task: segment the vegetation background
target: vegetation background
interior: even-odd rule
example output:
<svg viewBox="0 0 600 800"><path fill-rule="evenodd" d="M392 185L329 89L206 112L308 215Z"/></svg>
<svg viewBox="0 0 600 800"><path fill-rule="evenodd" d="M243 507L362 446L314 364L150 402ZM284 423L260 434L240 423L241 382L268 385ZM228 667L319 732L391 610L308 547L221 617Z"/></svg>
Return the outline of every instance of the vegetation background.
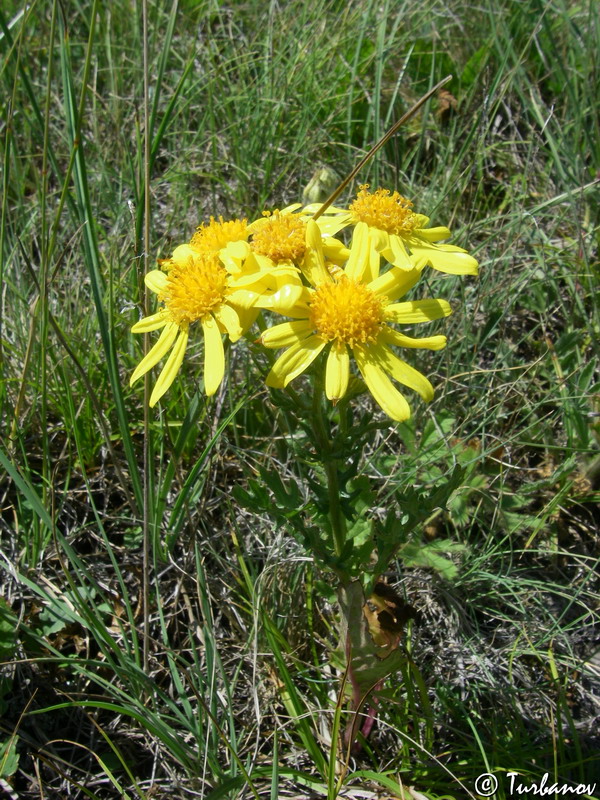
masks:
<svg viewBox="0 0 600 800"><path fill-rule="evenodd" d="M141 2L5 2L0 13L1 136L0 509L3 598L0 602L0 784L7 797L34 798L351 797L472 797L479 773L496 772L499 798L509 796L508 770L538 781L600 784L599 527L598 221L599 137L599 7L595 0L417 0L178 1L148 4L150 248L144 255L143 39ZM413 101L449 72L453 81L368 166L359 181L398 189L481 260L479 280L435 276L456 312L445 324L450 346L442 353L418 354L420 368L432 375L438 391L431 407L413 401L414 418L404 425L383 425L359 463L376 510L402 486L432 487L458 463L466 467L464 483L422 534L454 559L445 574L414 562L392 565L387 577L421 613L405 636L419 678L389 680L377 728L337 786L330 732L340 682L328 665L336 627L333 588L286 529L239 503L240 491L262 471L293 485L312 475L308 445L297 436L295 453L278 435L283 412L272 406L258 376L265 366L251 342L235 349L227 385L207 403L200 382L202 353L193 351L164 402L144 420L143 391L127 383L141 350L129 327L139 318L143 271L186 239L209 215L248 216L298 201L318 168L343 176ZM149 564L142 560L144 425L150 440ZM144 655L144 625L152 638ZM144 604L144 571L151 578Z"/></svg>

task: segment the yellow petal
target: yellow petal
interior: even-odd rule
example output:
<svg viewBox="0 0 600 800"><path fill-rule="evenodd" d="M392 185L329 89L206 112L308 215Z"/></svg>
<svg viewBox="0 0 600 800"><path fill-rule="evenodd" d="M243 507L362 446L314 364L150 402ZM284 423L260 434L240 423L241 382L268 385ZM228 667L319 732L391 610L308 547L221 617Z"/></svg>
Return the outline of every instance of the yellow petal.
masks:
<svg viewBox="0 0 600 800"><path fill-rule="evenodd" d="M413 266L417 271L422 272L425 267L428 266L428 260L426 257L415 255L411 255L411 262Z"/></svg>
<svg viewBox="0 0 600 800"><path fill-rule="evenodd" d="M343 397L347 391L350 372L349 364L350 364L348 349L345 344L339 344L334 342L329 352L327 360L326 369L325 387L326 395L330 400L335 401Z"/></svg>
<svg viewBox="0 0 600 800"><path fill-rule="evenodd" d="M188 340L188 329L181 329L179 336L167 361L157 380L150 398L149 404L152 408L169 388L172 384L182 364Z"/></svg>
<svg viewBox="0 0 600 800"><path fill-rule="evenodd" d="M322 236L318 224L310 218L307 223L306 234L306 241L307 249L302 262L302 270L311 284L315 286L325 282L331 282L331 277L325 266L325 261Z"/></svg>
<svg viewBox="0 0 600 800"><path fill-rule="evenodd" d="M395 300L407 293L418 281L421 275L421 270L416 268L409 270L402 269L399 267L391 267L389 270L381 275L375 280L368 284L368 288L378 296L382 297L386 297L390 300Z"/></svg>
<svg viewBox="0 0 600 800"><path fill-rule="evenodd" d="M369 235L369 229L365 222L359 222L355 227L352 239L349 258L345 268L346 275L351 279L360 282L369 265L370 244Z"/></svg>
<svg viewBox="0 0 600 800"><path fill-rule="evenodd" d="M261 216L248 225L247 230L250 234L254 234L267 224L270 217L266 216Z"/></svg>
<svg viewBox="0 0 600 800"><path fill-rule="evenodd" d="M403 269L409 270L413 268L408 251L401 237L395 234L389 235L389 247L382 251L383 257L389 261L393 265Z"/></svg>
<svg viewBox="0 0 600 800"><path fill-rule="evenodd" d="M205 392L207 396L212 396L218 389L223 379L225 368L224 350L221 333L215 320L210 313L201 318L201 323L204 334L204 376Z"/></svg>
<svg viewBox="0 0 600 800"><path fill-rule="evenodd" d="M432 245L428 246L413 245L411 240L411 251L416 257L426 258L428 263L434 268L442 272L459 275L478 275L478 264L477 260L461 248L457 248L451 245Z"/></svg>
<svg viewBox="0 0 600 800"><path fill-rule="evenodd" d="M329 206L326 210L316 221L316 222L323 236L333 236L345 227L351 223L351 217L347 209L343 209L333 206ZM312 203L303 208L301 213L302 219L309 215L313 215L322 207L322 203Z"/></svg>
<svg viewBox="0 0 600 800"><path fill-rule="evenodd" d="M157 294L161 292L166 288L168 279L166 274L160 270L152 270L146 274L144 280L147 287L153 292Z"/></svg>
<svg viewBox="0 0 600 800"><path fill-rule="evenodd" d="M237 313L242 331L242 335L248 331L248 330L256 320L260 313L260 309L256 308L245 309L237 307L236 308Z"/></svg>
<svg viewBox="0 0 600 800"><path fill-rule="evenodd" d="M371 245L377 252L381 253L389 247L390 236L387 232L377 228L369 228L369 236Z"/></svg>
<svg viewBox="0 0 600 800"><path fill-rule="evenodd" d="M371 346L371 351L378 364L397 381L417 392L426 402L430 402L433 398L434 394L433 386L427 378L414 368L402 360L393 353L389 347L381 346Z"/></svg>
<svg viewBox="0 0 600 800"><path fill-rule="evenodd" d="M273 269L272 265L268 271L257 271L251 274L242 274L229 283L231 290L227 296L228 301L244 308L252 308L262 296L269 297L287 284L298 286L301 292L303 286L298 269L294 267L288 267Z"/></svg>
<svg viewBox="0 0 600 800"><path fill-rule="evenodd" d="M219 256L223 264L229 273L236 275L240 273L244 268L244 272L252 266L256 266L255 261L252 265L248 262L252 252L247 242L244 241L228 242L226 246L220 251Z"/></svg>
<svg viewBox="0 0 600 800"><path fill-rule="evenodd" d="M172 261L182 266L186 266L191 262L193 263L198 256L198 252L191 247L190 244L186 243L176 247L172 255Z"/></svg>
<svg viewBox="0 0 600 800"><path fill-rule="evenodd" d="M420 322L425 322L445 317L451 314L451 307L447 301L438 299L425 299L427 300L411 301L388 305L384 312L386 319L399 323L410 324Z"/></svg>
<svg viewBox="0 0 600 800"><path fill-rule="evenodd" d="M240 322L239 317L235 309L226 304L223 304L213 312L216 319L225 330L229 336L230 340L233 342L237 341L242 335L243 331Z"/></svg>
<svg viewBox="0 0 600 800"><path fill-rule="evenodd" d="M235 305L236 307L244 309L252 309L261 297L263 292L245 289L241 289L231 292L227 296L227 302Z"/></svg>
<svg viewBox="0 0 600 800"><path fill-rule="evenodd" d="M299 318L306 318L309 312L307 303L310 299L310 294L308 289L302 286L287 284L277 291L270 295L264 294L259 297L256 301L257 307L271 310L284 315Z"/></svg>
<svg viewBox="0 0 600 800"><path fill-rule="evenodd" d="M276 268L294 266L292 260L281 260L276 264L267 256L252 252L251 258L256 262L257 267L260 271L271 270Z"/></svg>
<svg viewBox="0 0 600 800"><path fill-rule="evenodd" d="M334 206L329 206L325 211L323 216L336 216L341 215L349 220L350 220L350 213L345 209ZM318 202L306 205L302 210L301 215L313 215L321 208L323 204Z"/></svg>
<svg viewBox="0 0 600 800"><path fill-rule="evenodd" d="M162 327L167 324L170 315L167 309L162 309L154 314L140 320L132 326L131 331L134 333L142 333L154 331Z"/></svg>
<svg viewBox="0 0 600 800"><path fill-rule="evenodd" d="M363 277L363 283L369 283L377 279L380 273L381 257L380 252L371 246L369 249L369 256L368 267Z"/></svg>
<svg viewBox="0 0 600 800"><path fill-rule="evenodd" d="M168 322L165 326L159 338L155 344L138 365L131 376L130 382L130 386L159 362L172 346L180 327L175 322Z"/></svg>
<svg viewBox="0 0 600 800"><path fill-rule="evenodd" d="M414 231L414 236L429 242L437 242L450 237L452 232L446 227L439 226L441 227L425 228L419 228Z"/></svg>
<svg viewBox="0 0 600 800"><path fill-rule="evenodd" d="M318 218L317 223L323 235L328 236L334 236L345 227L350 224L350 219L349 215L334 215L328 216L326 211L326 213Z"/></svg>
<svg viewBox="0 0 600 800"><path fill-rule="evenodd" d="M330 237L323 239L323 251L325 262L332 262L340 266L346 263L350 254L350 250L340 240Z"/></svg>
<svg viewBox="0 0 600 800"><path fill-rule="evenodd" d="M387 326L385 326L379 336L378 340L386 343L408 348L421 348L433 350L439 350L445 348L447 340L445 335L435 335L430 337L416 338L407 336Z"/></svg>
<svg viewBox="0 0 600 800"><path fill-rule="evenodd" d="M291 322L286 322L273 326L262 333L261 341L264 346L275 349L290 346L296 343L300 340L308 337L312 331L312 327L309 321L304 319Z"/></svg>
<svg viewBox="0 0 600 800"><path fill-rule="evenodd" d="M267 385L274 388L283 388L292 380L306 370L319 354L325 346L326 342L318 336L314 336L293 345L278 358L268 375L266 381Z"/></svg>
<svg viewBox="0 0 600 800"><path fill-rule="evenodd" d="M407 420L410 416L410 409L406 400L403 396L393 385L390 379L371 353L369 348L354 347L353 352L358 366L368 388L376 401L387 415L392 419L401 422Z"/></svg>
<svg viewBox="0 0 600 800"><path fill-rule="evenodd" d="M240 275L231 280L229 284L235 290L245 288L259 292L259 293L267 289L275 290L286 283L291 283L302 285L299 269L293 265L282 266L280 263L275 269L271 263L267 269L260 269L250 272L243 271Z"/></svg>
<svg viewBox="0 0 600 800"><path fill-rule="evenodd" d="M228 252L227 249L220 251L219 258L236 283L241 279L246 281L248 275L250 278L259 276L263 269L255 254L249 248L245 257L239 257L236 254L232 255L233 247L232 252ZM273 268L273 263L267 260L269 269ZM243 244L248 247L247 243L231 243L234 244Z"/></svg>

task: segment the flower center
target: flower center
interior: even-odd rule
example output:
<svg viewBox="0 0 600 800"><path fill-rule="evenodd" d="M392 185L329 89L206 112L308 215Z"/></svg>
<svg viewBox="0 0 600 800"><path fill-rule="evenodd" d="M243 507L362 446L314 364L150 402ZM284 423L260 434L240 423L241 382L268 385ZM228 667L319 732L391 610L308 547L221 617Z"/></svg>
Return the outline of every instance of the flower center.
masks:
<svg viewBox="0 0 600 800"><path fill-rule="evenodd" d="M306 225L297 215L289 214L281 214L276 210L272 215L268 212L263 212L266 219L265 223L254 233L251 246L254 252L266 256L276 263L287 261L297 262L301 260L306 250Z"/></svg>
<svg viewBox="0 0 600 800"><path fill-rule="evenodd" d="M375 341L383 322L384 302L364 285L341 275L337 283L321 283L313 293L310 303L310 321L317 333L327 340L333 340L353 346L357 344Z"/></svg>
<svg viewBox="0 0 600 800"><path fill-rule="evenodd" d="M190 246L199 252L217 252L225 247L229 242L240 241L246 241L248 236L247 227L247 220L238 220L224 221L221 215L218 221L211 216L208 225L203 224L199 226L190 241Z"/></svg>
<svg viewBox="0 0 600 800"><path fill-rule="evenodd" d="M362 221L371 227L402 236L409 236L418 224L418 217L411 210L413 203L395 191L391 196L388 189L377 189L374 193L367 192L368 184L361 186L356 198L349 206L349 210L355 223Z"/></svg>
<svg viewBox="0 0 600 800"><path fill-rule="evenodd" d="M172 315L173 321L178 324L194 322L223 303L229 276L216 255L204 253L190 257L185 265L175 263L169 271L166 288L158 298L164 301Z"/></svg>

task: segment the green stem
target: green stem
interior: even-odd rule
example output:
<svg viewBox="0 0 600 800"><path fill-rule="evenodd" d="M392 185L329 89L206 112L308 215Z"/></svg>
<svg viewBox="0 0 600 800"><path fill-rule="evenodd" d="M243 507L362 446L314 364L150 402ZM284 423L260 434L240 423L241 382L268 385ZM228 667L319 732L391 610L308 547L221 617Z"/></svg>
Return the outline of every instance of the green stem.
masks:
<svg viewBox="0 0 600 800"><path fill-rule="evenodd" d="M332 529L335 554L341 556L346 540L346 522L342 511L340 499L339 470L337 460L331 456L332 447L322 403L323 393L322 381L317 378L315 382L315 388L313 398L313 429L320 459L324 466L326 475L329 507L329 516Z"/></svg>

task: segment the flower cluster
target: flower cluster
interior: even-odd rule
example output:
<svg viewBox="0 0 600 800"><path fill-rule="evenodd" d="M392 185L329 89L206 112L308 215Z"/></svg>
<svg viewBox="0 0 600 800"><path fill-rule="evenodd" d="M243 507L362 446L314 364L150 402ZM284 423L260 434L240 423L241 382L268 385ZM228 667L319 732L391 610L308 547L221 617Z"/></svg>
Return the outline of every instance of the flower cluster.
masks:
<svg viewBox="0 0 600 800"><path fill-rule="evenodd" d="M191 326L198 322L204 337L204 385L207 396L215 393L223 380L225 369L224 335L234 342L247 332L263 310L290 318L263 330L260 341L267 348L283 350L266 377L267 386L283 388L308 369L323 352L325 365L325 395L334 403L346 395L352 371L352 360L377 403L392 420L403 421L411 415L408 403L393 381L416 391L426 402L433 398L433 387L428 379L396 354L395 348L442 349L447 337L437 335L415 339L396 327L437 320L452 313L449 304L440 298L398 302L417 283L426 267L452 274L477 274L477 261L461 248L439 242L451 236L446 227L427 227L430 219L412 211L412 203L397 193L382 188L370 193L365 184L347 209L331 207L320 216L318 204L302 208L299 204L270 212L255 221L211 219L209 224L200 226L189 243L177 247L172 256L146 275L146 285L157 295L162 308L132 326L135 333L162 330L161 335L131 376L132 384L169 354L153 390L149 405L154 405L171 386L183 362ZM353 228L349 246L335 236L349 226Z"/></svg>

